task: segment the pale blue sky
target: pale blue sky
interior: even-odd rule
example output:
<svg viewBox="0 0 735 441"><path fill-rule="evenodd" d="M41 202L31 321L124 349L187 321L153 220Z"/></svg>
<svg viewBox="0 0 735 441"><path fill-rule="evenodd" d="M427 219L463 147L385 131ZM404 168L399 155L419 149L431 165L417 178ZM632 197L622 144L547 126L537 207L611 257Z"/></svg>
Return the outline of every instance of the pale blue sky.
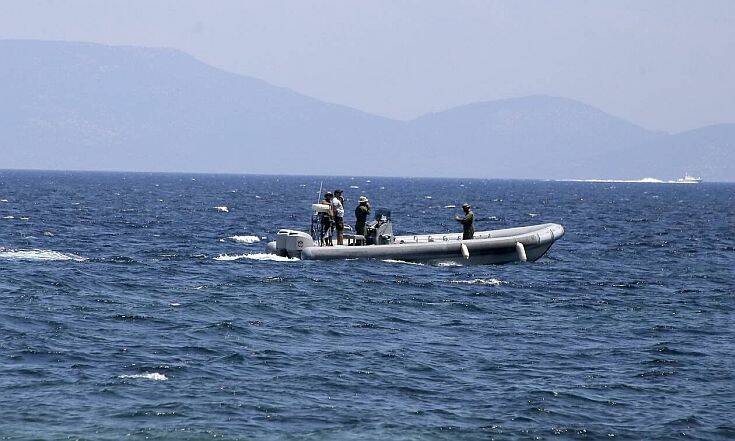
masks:
<svg viewBox="0 0 735 441"><path fill-rule="evenodd" d="M577 99L652 129L674 132L713 123L735 122L735 1L442 1L206 1L162 1L0 0L0 38L52 39L179 48L212 65L265 80L325 100L402 120L465 103L533 94L547 94Z"/></svg>

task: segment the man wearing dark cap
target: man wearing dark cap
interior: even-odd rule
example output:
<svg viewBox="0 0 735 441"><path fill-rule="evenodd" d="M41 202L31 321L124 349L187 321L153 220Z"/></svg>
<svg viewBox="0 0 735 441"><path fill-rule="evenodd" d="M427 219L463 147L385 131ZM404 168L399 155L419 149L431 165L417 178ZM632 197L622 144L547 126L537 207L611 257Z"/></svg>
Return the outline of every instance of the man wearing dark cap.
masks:
<svg viewBox="0 0 735 441"><path fill-rule="evenodd" d="M332 239L333 218L332 213L332 203L334 196L331 191L324 194L324 199L319 203L330 206L330 214L322 213L319 214L320 218L320 222L322 230L321 233L321 240L320 242L327 246L333 246Z"/></svg>
<svg viewBox="0 0 735 441"><path fill-rule="evenodd" d="M343 245L344 229L344 217L345 213L344 208L344 202L343 191L339 189L334 191L334 197L331 202L333 219L334 219L334 224L337 234L337 245Z"/></svg>
<svg viewBox="0 0 735 441"><path fill-rule="evenodd" d="M464 218L459 216L455 215L454 219L459 222L463 225L463 240L468 240L473 238L474 234L474 214L471 210L471 206L465 202L462 207L465 214Z"/></svg>

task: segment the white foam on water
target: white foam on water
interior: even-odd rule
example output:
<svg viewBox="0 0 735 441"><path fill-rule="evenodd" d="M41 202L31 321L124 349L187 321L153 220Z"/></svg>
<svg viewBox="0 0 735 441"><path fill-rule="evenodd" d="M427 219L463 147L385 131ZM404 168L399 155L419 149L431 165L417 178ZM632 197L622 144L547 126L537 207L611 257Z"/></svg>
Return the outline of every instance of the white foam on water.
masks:
<svg viewBox="0 0 735 441"><path fill-rule="evenodd" d="M6 219L8 220L15 219L15 217L11 215L5 215L7 216L3 216L2 219Z"/></svg>
<svg viewBox="0 0 735 441"><path fill-rule="evenodd" d="M396 263L401 264L414 265L423 266L423 263L405 261L401 260L391 259L384 259L381 261L388 263Z"/></svg>
<svg viewBox="0 0 735 441"><path fill-rule="evenodd" d="M9 201L6 199L1 199L0 202L2 203L6 203Z"/></svg>
<svg viewBox="0 0 735 441"><path fill-rule="evenodd" d="M169 379L166 376L159 373L154 372L150 373L140 374L125 375L121 375L117 378L126 379L143 379L155 381L165 381Z"/></svg>
<svg viewBox="0 0 735 441"><path fill-rule="evenodd" d="M456 208L456 205L447 205L445 206L443 207L445 208Z"/></svg>
<svg viewBox="0 0 735 441"><path fill-rule="evenodd" d="M504 283L506 283L498 279L493 278L489 279L483 279L461 280L450 280L449 283L457 284L480 285L487 285L498 286Z"/></svg>
<svg viewBox="0 0 735 441"><path fill-rule="evenodd" d="M445 262L439 262L438 261L437 266L442 267L458 267L463 265L453 261L447 261Z"/></svg>
<svg viewBox="0 0 735 441"><path fill-rule="evenodd" d="M237 235L233 236L230 236L229 239L239 243L251 244L252 243L258 242L261 240L258 236L248 235Z"/></svg>
<svg viewBox="0 0 735 441"><path fill-rule="evenodd" d="M220 212L223 212L228 213L229 211L228 207L224 206L215 206L214 209Z"/></svg>
<svg viewBox="0 0 735 441"><path fill-rule="evenodd" d="M243 259L248 259L252 260L265 261L290 262L298 261L301 259L295 258L291 258L268 253L254 253L250 254L232 255L225 254L221 254L213 259L219 261L231 261Z"/></svg>
<svg viewBox="0 0 735 441"><path fill-rule="evenodd" d="M170 306L175 307L181 306L181 303L173 302L175 303L170 303Z"/></svg>
<svg viewBox="0 0 735 441"><path fill-rule="evenodd" d="M69 253L63 253L56 251L39 249L23 250L0 249L0 259L35 261L75 261L80 262L88 260L87 258Z"/></svg>
<svg viewBox="0 0 735 441"><path fill-rule="evenodd" d="M428 195L424 197L426 198L424 199L432 199L432 196Z"/></svg>
<svg viewBox="0 0 735 441"><path fill-rule="evenodd" d="M352 185L348 188L355 189L359 189L359 186L353 185Z"/></svg>
<svg viewBox="0 0 735 441"><path fill-rule="evenodd" d="M527 214L531 217L536 217L540 215L537 213L529 213Z"/></svg>

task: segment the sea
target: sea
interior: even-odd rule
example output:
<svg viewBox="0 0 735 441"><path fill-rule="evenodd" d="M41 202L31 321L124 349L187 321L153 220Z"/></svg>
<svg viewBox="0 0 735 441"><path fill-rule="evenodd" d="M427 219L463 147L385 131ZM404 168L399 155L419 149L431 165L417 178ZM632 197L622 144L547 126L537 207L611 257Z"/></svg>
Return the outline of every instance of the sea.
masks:
<svg viewBox="0 0 735 441"><path fill-rule="evenodd" d="M0 439L176 439L412 440L513 439L735 439L735 184L598 183L502 180L13 171L0 171ZM348 224L359 195L391 210L396 234L461 231L453 218L464 201L474 205L477 231L556 221L567 233L537 262L479 266L424 265L382 260L303 261L266 255L265 246L281 227L306 230L320 189L345 189Z"/></svg>

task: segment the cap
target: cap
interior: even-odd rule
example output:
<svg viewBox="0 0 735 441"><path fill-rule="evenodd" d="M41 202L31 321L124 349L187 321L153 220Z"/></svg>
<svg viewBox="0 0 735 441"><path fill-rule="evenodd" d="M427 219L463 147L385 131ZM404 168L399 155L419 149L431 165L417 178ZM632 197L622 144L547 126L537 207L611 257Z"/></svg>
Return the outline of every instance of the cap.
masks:
<svg viewBox="0 0 735 441"><path fill-rule="evenodd" d="M464 203L462 206L462 208L471 208L471 205L467 204L469 203Z"/></svg>
<svg viewBox="0 0 735 441"><path fill-rule="evenodd" d="M360 196L358 201L361 203L364 202L368 202L368 198L365 196Z"/></svg>
<svg viewBox="0 0 735 441"><path fill-rule="evenodd" d="M332 192L329 192L329 191L325 193L324 196L327 197L333 196Z"/></svg>

